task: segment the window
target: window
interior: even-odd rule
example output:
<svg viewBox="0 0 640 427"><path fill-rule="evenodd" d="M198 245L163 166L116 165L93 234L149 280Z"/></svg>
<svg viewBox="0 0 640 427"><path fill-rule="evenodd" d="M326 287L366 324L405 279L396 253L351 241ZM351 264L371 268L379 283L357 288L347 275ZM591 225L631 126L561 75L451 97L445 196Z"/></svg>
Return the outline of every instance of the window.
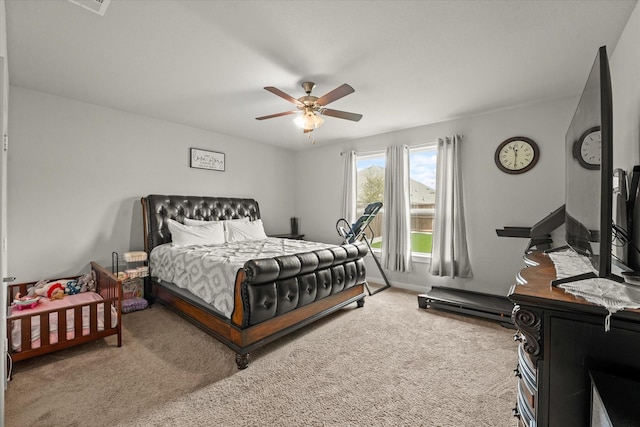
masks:
<svg viewBox="0 0 640 427"><path fill-rule="evenodd" d="M356 168L357 172L356 181L356 218L360 217L364 212L365 207L371 202L384 202L384 180L386 159L384 151L377 154L364 156L356 156ZM373 241L371 242L372 248L381 248L382 240L382 229L384 210L384 205L383 207L370 225L374 233Z"/></svg>
<svg viewBox="0 0 640 427"><path fill-rule="evenodd" d="M433 222L435 210L435 194L437 146L414 148L409 150L410 184L411 244L412 253L419 255L430 254L432 247ZM362 215L366 206L372 202L384 202L384 180L386 159L384 151L379 153L363 156L356 156L357 181L356 188L356 217ZM382 245L383 231L384 206L370 225L375 235L371 246L375 249L380 249Z"/></svg>
<svg viewBox="0 0 640 427"><path fill-rule="evenodd" d="M412 248L412 253L421 254L430 254L432 247L433 223L435 208L435 202L437 147L433 147L409 149L410 187L411 244Z"/></svg>

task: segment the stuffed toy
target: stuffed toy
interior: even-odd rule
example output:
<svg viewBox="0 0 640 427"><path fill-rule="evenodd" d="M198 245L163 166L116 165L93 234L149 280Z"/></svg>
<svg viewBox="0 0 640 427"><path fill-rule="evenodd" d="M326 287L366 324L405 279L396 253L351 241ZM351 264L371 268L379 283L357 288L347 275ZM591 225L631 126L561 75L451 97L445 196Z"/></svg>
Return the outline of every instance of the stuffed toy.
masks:
<svg viewBox="0 0 640 427"><path fill-rule="evenodd" d="M77 284L80 288L79 292L96 291L95 276L95 272L92 270L86 274L78 278Z"/></svg>
<svg viewBox="0 0 640 427"><path fill-rule="evenodd" d="M42 290L46 284L50 281L45 279L38 282L35 285L28 289L27 295L30 296L40 296L44 295L44 291Z"/></svg>
<svg viewBox="0 0 640 427"><path fill-rule="evenodd" d="M27 296L31 297L38 296L51 298L52 294L55 299L63 298L66 295L73 295L82 292L95 291L96 287L95 278L95 272L92 270L76 279L66 280L60 280L51 282L47 279L39 281L35 285L28 289ZM49 290L56 285L60 285L55 288L62 288L59 291Z"/></svg>
<svg viewBox="0 0 640 427"><path fill-rule="evenodd" d="M82 285L81 284L80 285L78 280L70 280L66 282L64 289L64 293L67 295L74 295L80 293Z"/></svg>
<svg viewBox="0 0 640 427"><path fill-rule="evenodd" d="M56 299L62 299L65 295L65 288L61 283L57 282L55 282L49 286L46 292L46 296L52 301Z"/></svg>
<svg viewBox="0 0 640 427"><path fill-rule="evenodd" d="M57 281L49 283L48 280L42 280L28 290L28 295L46 297L51 300L64 298L65 293L65 288L61 282Z"/></svg>

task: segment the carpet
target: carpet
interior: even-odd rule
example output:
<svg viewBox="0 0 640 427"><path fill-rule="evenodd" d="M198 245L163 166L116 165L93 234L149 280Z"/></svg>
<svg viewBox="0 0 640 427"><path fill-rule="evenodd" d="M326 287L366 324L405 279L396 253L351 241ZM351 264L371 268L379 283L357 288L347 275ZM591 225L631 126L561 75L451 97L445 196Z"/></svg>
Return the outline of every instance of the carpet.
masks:
<svg viewBox="0 0 640 427"><path fill-rule="evenodd" d="M113 337L16 364L6 392L5 419L7 426L84 426L89 422L95 426L439 426L512 426L516 423L511 413L516 397L516 381L512 373L517 363L517 347L512 340L513 332L489 321L440 311L419 309L415 293L393 289L366 298L365 306L359 309L353 304L326 318L255 351L251 356L249 368L241 371L235 368L234 352L162 306L123 315L123 346L118 348Z"/></svg>

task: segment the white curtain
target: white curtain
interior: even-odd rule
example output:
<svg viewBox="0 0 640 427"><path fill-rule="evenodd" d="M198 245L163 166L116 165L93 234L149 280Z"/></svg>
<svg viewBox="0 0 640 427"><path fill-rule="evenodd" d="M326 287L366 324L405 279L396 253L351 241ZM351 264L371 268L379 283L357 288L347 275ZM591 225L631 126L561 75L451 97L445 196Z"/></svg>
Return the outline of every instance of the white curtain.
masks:
<svg viewBox="0 0 640 427"><path fill-rule="evenodd" d="M462 189L462 180L459 153L460 137L455 135L450 137L439 139L437 153L436 188L436 197L433 240L430 273L439 276L444 276L468 278L473 277L467 248Z"/></svg>
<svg viewBox="0 0 640 427"><path fill-rule="evenodd" d="M355 165L356 155L355 151L350 151L348 152L342 153L343 159L344 181L342 212L341 218L347 219L350 226L355 221L356 209L356 163Z"/></svg>
<svg viewBox="0 0 640 427"><path fill-rule="evenodd" d="M387 147L386 158L383 210L384 214L382 252L382 266L387 269L404 272L411 271L410 212L409 161L409 150L407 145Z"/></svg>

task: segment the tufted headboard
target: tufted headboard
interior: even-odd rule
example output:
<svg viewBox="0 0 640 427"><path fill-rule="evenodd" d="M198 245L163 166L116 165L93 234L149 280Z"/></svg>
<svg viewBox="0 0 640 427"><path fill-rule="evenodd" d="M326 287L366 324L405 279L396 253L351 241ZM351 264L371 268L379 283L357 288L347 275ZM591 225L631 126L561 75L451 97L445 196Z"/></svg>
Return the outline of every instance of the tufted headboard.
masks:
<svg viewBox="0 0 640 427"><path fill-rule="evenodd" d="M166 243L171 242L171 235L168 229L167 220L173 219L182 223L185 218L200 220L224 220L248 217L252 220L260 219L258 202L253 199L170 195L149 195L141 199L143 211L145 251L149 252L156 246Z"/></svg>

